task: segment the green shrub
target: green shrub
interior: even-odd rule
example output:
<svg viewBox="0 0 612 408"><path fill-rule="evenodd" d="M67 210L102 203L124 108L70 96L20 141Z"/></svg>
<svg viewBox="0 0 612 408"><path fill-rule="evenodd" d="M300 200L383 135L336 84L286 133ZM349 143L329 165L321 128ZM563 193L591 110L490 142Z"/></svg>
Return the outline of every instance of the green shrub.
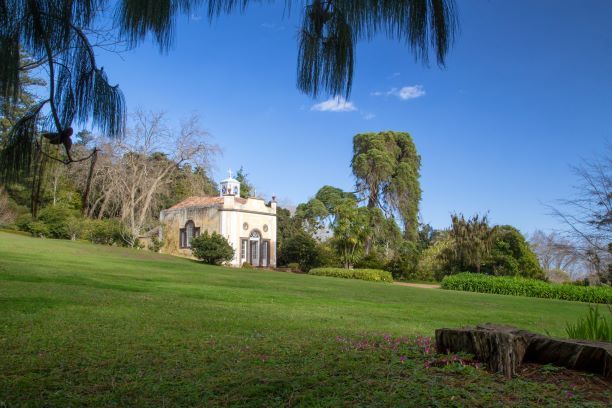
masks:
<svg viewBox="0 0 612 408"><path fill-rule="evenodd" d="M444 255L446 252L451 250L452 244L452 240L445 236L441 236L430 246L422 252L416 268L416 272L415 275L421 280L434 280L439 281L443 279L451 268Z"/></svg>
<svg viewBox="0 0 612 408"><path fill-rule="evenodd" d="M47 225L48 237L60 239L67 239L71 238L68 225L75 216L75 211L61 206L51 206L43 209L39 212L37 220Z"/></svg>
<svg viewBox="0 0 612 408"><path fill-rule="evenodd" d="M591 286L589 287L548 283L540 280L517 277L497 277L488 275L471 273L461 273L459 274L446 276L442 281L441 287L445 289L511 295L587 302L592 303L612 303L612 287L597 287Z"/></svg>
<svg viewBox="0 0 612 408"><path fill-rule="evenodd" d="M83 227L83 237L95 244L126 246L126 242L124 238L126 234L121 224L118 220L110 219L104 219L100 220L85 220Z"/></svg>
<svg viewBox="0 0 612 408"><path fill-rule="evenodd" d="M393 282L393 279L391 273L386 271L373 269L355 269L333 268L314 268L309 271L309 274L319 276L324 276L344 278L372 281Z"/></svg>
<svg viewBox="0 0 612 408"><path fill-rule="evenodd" d="M420 273L420 271L416 268L419 262L420 252L416 245L412 242L408 241L403 241L398 249L395 257L386 265L384 269L390 271L394 278L403 278L409 280L433 280L433 275Z"/></svg>
<svg viewBox="0 0 612 408"><path fill-rule="evenodd" d="M148 247L148 251L149 250L153 252L159 252L163 246L163 240L160 240L158 237L154 236L152 237L151 238L151 242Z"/></svg>
<svg viewBox="0 0 612 408"><path fill-rule="evenodd" d="M379 255L376 251L372 251L367 255L366 255L359 260L355 263L355 268L360 269L374 269L383 270L386 265L386 261L383 256Z"/></svg>
<svg viewBox="0 0 612 408"><path fill-rule="evenodd" d="M27 232L31 232L29 228L29 224L33 221L33 219L30 213L23 213L17 217L14 223L15 226L18 230Z"/></svg>
<svg viewBox="0 0 612 408"><path fill-rule="evenodd" d="M589 305L589 311L586 317L580 319L575 324L569 323L566 324L566 332L569 338L576 339L612 342L612 320L608 320L605 315L599 313L599 309L598 306ZM612 309L610 309L610 315L612 315Z"/></svg>
<svg viewBox="0 0 612 408"><path fill-rule="evenodd" d="M251 263L247 262L244 262L241 267L244 269L254 269L254 267Z"/></svg>
<svg viewBox="0 0 612 408"><path fill-rule="evenodd" d="M207 230L203 234L191 240L191 246L193 255L204 263L218 265L225 262L229 262L234 257L234 250L227 240L227 239L214 231L210 236Z"/></svg>
<svg viewBox="0 0 612 408"><path fill-rule="evenodd" d="M300 270L300 264L296 262L292 262L287 265L288 268L290 269L294 272L299 272Z"/></svg>
<svg viewBox="0 0 612 408"><path fill-rule="evenodd" d="M321 255L318 248L319 245L316 240L309 235L303 232L297 234L286 239L283 245L279 260L279 264L299 263L301 271L306 272L312 268L317 267L322 265Z"/></svg>
<svg viewBox="0 0 612 408"><path fill-rule="evenodd" d="M45 238L50 236L49 228L48 225L41 221L32 221L27 224L27 231L31 233L33 237Z"/></svg>

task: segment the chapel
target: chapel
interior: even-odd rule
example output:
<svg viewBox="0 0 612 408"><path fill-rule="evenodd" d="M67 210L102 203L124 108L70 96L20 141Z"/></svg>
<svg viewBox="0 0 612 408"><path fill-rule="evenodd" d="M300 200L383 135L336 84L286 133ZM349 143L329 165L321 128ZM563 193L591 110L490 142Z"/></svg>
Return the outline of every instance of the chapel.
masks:
<svg viewBox="0 0 612 408"><path fill-rule="evenodd" d="M228 177L220 182L220 196L202 196L190 197L165 210L160 213L161 230L160 235L163 241L162 252L181 256L192 257L191 240L205 231L218 233L225 237L234 249L234 257L230 263L231 266L240 267L245 263L264 268L276 266L276 211L277 205L274 196L268 204L260 197L240 198L240 182L233 178L230 169Z"/></svg>

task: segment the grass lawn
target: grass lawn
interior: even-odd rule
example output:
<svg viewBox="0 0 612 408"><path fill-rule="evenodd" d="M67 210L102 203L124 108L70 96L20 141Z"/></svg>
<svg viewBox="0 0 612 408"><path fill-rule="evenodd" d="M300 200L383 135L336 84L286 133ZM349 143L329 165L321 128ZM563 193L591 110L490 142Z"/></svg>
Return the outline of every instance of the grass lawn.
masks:
<svg viewBox="0 0 612 408"><path fill-rule="evenodd" d="M519 377L509 381L468 364L448 363L429 349L428 342L436 328L488 322L504 323L563 337L565 321L574 321L588 309L582 303L407 287L388 284L256 270L229 269L201 265L192 261L134 250L63 241L37 239L0 232L0 406L297 406L492 406L505 404L550 406L591 404L605 406L612 394L590 389L590 383L602 380L589 375L579 376L579 384L572 384L555 369L545 368L536 376Z"/></svg>

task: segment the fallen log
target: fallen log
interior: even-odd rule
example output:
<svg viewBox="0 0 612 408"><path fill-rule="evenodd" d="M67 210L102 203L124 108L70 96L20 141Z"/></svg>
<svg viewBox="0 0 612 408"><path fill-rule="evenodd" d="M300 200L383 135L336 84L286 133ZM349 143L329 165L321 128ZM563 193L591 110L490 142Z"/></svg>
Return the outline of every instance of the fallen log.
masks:
<svg viewBox="0 0 612 408"><path fill-rule="evenodd" d="M551 364L577 370L596 373L612 379L612 343L562 339L557 339L533 333L510 326L506 326L491 324L485 324L471 328L449 329L445 328L436 330L436 347L439 353L452 352L462 352L471 354L494 372L500 372L509 378L515 375L520 364L524 362L533 362L543 364Z"/></svg>

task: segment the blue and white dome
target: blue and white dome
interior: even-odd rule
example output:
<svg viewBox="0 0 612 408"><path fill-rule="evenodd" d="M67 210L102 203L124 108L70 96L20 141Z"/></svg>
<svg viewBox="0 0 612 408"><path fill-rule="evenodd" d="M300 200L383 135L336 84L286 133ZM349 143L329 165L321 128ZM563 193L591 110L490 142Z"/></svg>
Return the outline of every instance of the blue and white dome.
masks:
<svg viewBox="0 0 612 408"><path fill-rule="evenodd" d="M240 182L232 177L232 169L228 170L229 177L225 179L220 182L220 188L221 196L240 196Z"/></svg>

